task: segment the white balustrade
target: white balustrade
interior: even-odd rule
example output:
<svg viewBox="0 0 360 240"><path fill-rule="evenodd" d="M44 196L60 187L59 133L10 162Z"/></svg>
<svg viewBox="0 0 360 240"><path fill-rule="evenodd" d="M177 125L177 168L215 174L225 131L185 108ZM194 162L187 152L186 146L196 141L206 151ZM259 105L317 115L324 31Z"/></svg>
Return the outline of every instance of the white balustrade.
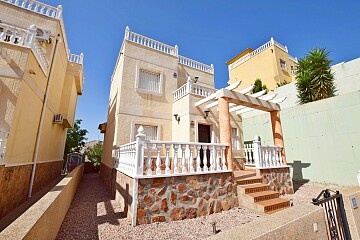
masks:
<svg viewBox="0 0 360 240"><path fill-rule="evenodd" d="M40 14L48 16L53 18L60 19L62 15L62 7L60 4L58 7L54 7L34 0L1 0L1 1L9 3L16 6L21 7Z"/></svg>
<svg viewBox="0 0 360 240"><path fill-rule="evenodd" d="M250 53L247 54L235 61L234 63L229 66L230 70L234 69L235 68L245 62L249 60L260 53L272 46L274 45L278 47L284 51L288 53L288 50L286 46L284 46L276 41L272 38L267 42L261 46ZM294 57L295 62L297 62Z"/></svg>
<svg viewBox="0 0 360 240"><path fill-rule="evenodd" d="M79 55L74 54L70 53L70 50L68 54L68 59L69 61L75 63L83 65L81 64L83 64L83 60L84 54L82 53Z"/></svg>
<svg viewBox="0 0 360 240"><path fill-rule="evenodd" d="M282 154L282 147L278 146L269 146L261 145L260 139L257 135L254 140L255 141L250 142L246 142L244 143L245 163L247 165L254 166L257 168L271 168L282 167L286 165L283 163Z"/></svg>
<svg viewBox="0 0 360 240"><path fill-rule="evenodd" d="M132 42L151 48L159 51L175 56L179 55L178 54L178 50L177 46L173 47L169 45L160 42L144 36L131 31L130 31L129 27L126 27L125 34L125 39Z"/></svg>
<svg viewBox="0 0 360 240"><path fill-rule="evenodd" d="M213 74L214 74L214 67L213 65L209 65L211 66L199 62L183 56L179 55L178 58L178 62L183 65L191 67L199 70Z"/></svg>
<svg viewBox="0 0 360 240"><path fill-rule="evenodd" d="M185 84L175 91L173 93L173 102L174 102L180 99L188 94L193 94L201 96L206 97L214 93L215 93L216 89L214 89L199 85L200 84L194 84L192 80L188 80Z"/></svg>
<svg viewBox="0 0 360 240"><path fill-rule="evenodd" d="M120 146L119 148L115 150L115 165L116 169L132 177L153 177L160 176L183 175L189 175L207 173L226 172L227 170L225 154L226 144L210 143L179 142L161 141L147 141L140 139L139 135L142 134L142 138L145 139L145 135L141 130L142 126L139 129L137 140L134 142Z"/></svg>
<svg viewBox="0 0 360 240"><path fill-rule="evenodd" d="M176 44L174 47L155 40L139 34L131 31L129 27L126 27L125 31L125 35L124 38L129 41L139 44L146 47L154 49L167 54L173 55L178 57L178 62L183 65L188 66L195 69L213 74L214 74L214 66L211 64L210 66L180 55L178 53L178 47Z"/></svg>

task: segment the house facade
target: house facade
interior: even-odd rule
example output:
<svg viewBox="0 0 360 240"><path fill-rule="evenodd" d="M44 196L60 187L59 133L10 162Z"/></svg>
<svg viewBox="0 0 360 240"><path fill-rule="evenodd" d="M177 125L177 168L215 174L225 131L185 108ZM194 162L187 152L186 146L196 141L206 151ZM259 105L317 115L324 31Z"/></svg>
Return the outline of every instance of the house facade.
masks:
<svg viewBox="0 0 360 240"><path fill-rule="evenodd" d="M277 84L281 84L285 82L292 82L295 78L297 59L290 55L287 47L279 43L272 38L270 40L261 46L254 50L249 47L225 63L228 65L229 79L228 83L231 84L238 80L242 80L244 86L249 86L254 83L256 79L261 79L262 83L270 90L274 90L277 86Z"/></svg>
<svg viewBox="0 0 360 240"><path fill-rule="evenodd" d="M0 27L0 181L0 219L7 214L60 175L63 164L63 157L67 128L73 127L77 99L83 90L83 54L77 55L69 53L62 15L62 6L54 7L35 1L0 1L1 22Z"/></svg>
<svg viewBox="0 0 360 240"><path fill-rule="evenodd" d="M201 216L229 209L239 205L237 187L234 177L234 171L242 169L241 163L247 162L257 168L268 170L258 173L267 181L273 176L278 179L276 188L284 192L292 192L292 186L285 186L284 181L290 180L283 145L278 103L269 101L275 96L265 96L265 91L250 95L253 86L237 91L240 81L220 90L214 89L214 66L201 63L180 55L178 47L168 45L133 32L127 27L111 81L107 122L99 125L100 132L104 133L104 149L100 171L105 183L122 207L124 212L134 225L156 222L172 221ZM261 147L259 141L254 143L253 153L248 154L249 161L245 161L246 155L243 146L240 111L247 111L253 108L270 112L275 146ZM288 207L288 202L279 200L276 207ZM256 181L263 181L259 176Z"/></svg>

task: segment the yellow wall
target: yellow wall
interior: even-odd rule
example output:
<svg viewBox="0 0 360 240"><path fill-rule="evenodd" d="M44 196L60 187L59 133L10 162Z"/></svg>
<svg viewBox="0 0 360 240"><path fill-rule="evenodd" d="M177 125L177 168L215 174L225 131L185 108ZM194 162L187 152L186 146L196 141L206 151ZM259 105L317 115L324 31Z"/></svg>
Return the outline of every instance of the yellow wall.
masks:
<svg viewBox="0 0 360 240"><path fill-rule="evenodd" d="M0 106L5 106L9 108L6 103L10 101L13 105L14 109L11 115L6 117L12 121L0 121L0 128L9 131L6 153L5 166L12 165L27 164L33 162L35 146L43 103L47 84L50 83L47 103L45 109L43 124L41 129L38 162L49 161L57 161L63 159L63 154L66 137L66 128L62 125L53 123L54 115L59 113L63 114L73 125L79 89L76 88L75 80L80 78L82 84L82 65L69 62L67 53L66 42L62 35L62 27L59 20L44 16L22 8L14 6L8 3L0 2L0 9L2 21L7 24L27 29L33 24L37 26L51 31L52 39L51 44L44 45L49 66L45 72L41 69L38 61L31 49L24 47L1 43L2 50L23 70L23 76L15 81L19 86L15 93L10 88L9 80L0 76L2 92L7 93L1 96L1 102ZM0 111L0 119L5 119L4 114L9 112L8 108L5 112ZM57 35L60 35L60 40L55 49Z"/></svg>
<svg viewBox="0 0 360 240"><path fill-rule="evenodd" d="M273 90L277 87L277 83L283 82L285 80L289 82L293 81L293 76L291 73L291 66L295 66L295 63L289 59L289 54L281 49L275 45L273 45L262 52L256 55L247 61L232 69L229 65L229 76L230 80L228 82L230 85L240 79L242 82L238 89L242 89L249 86L254 83L257 78L260 78L263 84L265 84L269 90ZM280 68L280 59L284 60L286 63L287 70L285 71ZM232 64L236 66L236 62Z"/></svg>

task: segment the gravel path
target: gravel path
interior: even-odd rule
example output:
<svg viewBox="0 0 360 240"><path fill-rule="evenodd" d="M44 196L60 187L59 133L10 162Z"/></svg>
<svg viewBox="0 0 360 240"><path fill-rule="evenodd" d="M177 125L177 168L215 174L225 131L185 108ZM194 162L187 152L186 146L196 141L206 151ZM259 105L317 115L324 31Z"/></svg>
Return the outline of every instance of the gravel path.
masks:
<svg viewBox="0 0 360 240"><path fill-rule="evenodd" d="M203 239L213 234L212 222L216 222L216 226L217 230L223 231L255 220L265 216L247 209L238 208L222 212L199 218L167 223L157 223L132 227L130 221L124 218L120 208L111 197L105 186L102 182L99 174L84 174L81 183L58 234L57 239L128 239ZM286 195L282 197L293 200L294 205L303 204L311 204L311 199L317 196L326 186L310 184L298 184L296 193L292 195Z"/></svg>

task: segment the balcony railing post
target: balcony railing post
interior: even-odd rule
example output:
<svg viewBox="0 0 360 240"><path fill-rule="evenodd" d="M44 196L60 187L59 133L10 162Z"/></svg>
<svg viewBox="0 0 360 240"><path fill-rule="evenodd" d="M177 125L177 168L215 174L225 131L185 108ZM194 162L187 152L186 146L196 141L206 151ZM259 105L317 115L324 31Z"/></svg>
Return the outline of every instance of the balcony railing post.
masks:
<svg viewBox="0 0 360 240"><path fill-rule="evenodd" d="M358 171L357 177L358 181L360 187L360 170L358 170Z"/></svg>
<svg viewBox="0 0 360 240"><path fill-rule="evenodd" d="M260 147L261 149L261 143L260 136L255 136L253 143L253 150L255 165L256 168L260 168L261 164L261 158L262 156L261 151Z"/></svg>
<svg viewBox="0 0 360 240"><path fill-rule="evenodd" d="M138 134L136 136L136 158L135 167L135 175L143 175L144 167L144 151L145 137L146 137L143 126L140 126L138 130Z"/></svg>
<svg viewBox="0 0 360 240"><path fill-rule="evenodd" d="M35 25L31 25L28 30L27 33L27 34L25 38L24 45L28 47L31 47L32 48L34 44L35 40L35 39L37 28Z"/></svg>
<svg viewBox="0 0 360 240"><path fill-rule="evenodd" d="M129 40L130 29L128 25L125 29L125 39L128 40Z"/></svg>

